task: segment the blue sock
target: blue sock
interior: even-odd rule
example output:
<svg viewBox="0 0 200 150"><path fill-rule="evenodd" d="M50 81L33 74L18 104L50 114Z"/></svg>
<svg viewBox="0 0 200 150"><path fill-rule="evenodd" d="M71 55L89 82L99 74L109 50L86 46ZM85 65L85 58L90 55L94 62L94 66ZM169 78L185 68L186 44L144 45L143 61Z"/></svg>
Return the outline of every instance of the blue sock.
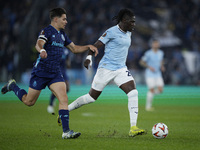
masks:
<svg viewBox="0 0 200 150"><path fill-rule="evenodd" d="M50 97L49 105L53 106L53 103L55 99L55 95L52 93Z"/></svg>
<svg viewBox="0 0 200 150"><path fill-rule="evenodd" d="M69 127L69 111L67 110L62 110L64 109L60 110L59 111L59 117L60 117L62 122L63 132L66 132L70 130Z"/></svg>
<svg viewBox="0 0 200 150"><path fill-rule="evenodd" d="M13 86L12 84L10 88L13 92L14 90L15 95L20 99L21 102L22 100L23 95L27 94L27 93L24 89L20 89L16 84L13 84Z"/></svg>

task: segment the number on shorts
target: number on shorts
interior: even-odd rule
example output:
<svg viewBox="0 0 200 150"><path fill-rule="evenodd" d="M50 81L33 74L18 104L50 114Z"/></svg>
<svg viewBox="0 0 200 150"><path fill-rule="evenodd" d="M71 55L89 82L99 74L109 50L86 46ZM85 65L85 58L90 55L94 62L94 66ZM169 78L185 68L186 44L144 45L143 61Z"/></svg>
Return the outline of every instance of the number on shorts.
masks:
<svg viewBox="0 0 200 150"><path fill-rule="evenodd" d="M131 76L131 75L130 71L125 71L128 73L127 76Z"/></svg>

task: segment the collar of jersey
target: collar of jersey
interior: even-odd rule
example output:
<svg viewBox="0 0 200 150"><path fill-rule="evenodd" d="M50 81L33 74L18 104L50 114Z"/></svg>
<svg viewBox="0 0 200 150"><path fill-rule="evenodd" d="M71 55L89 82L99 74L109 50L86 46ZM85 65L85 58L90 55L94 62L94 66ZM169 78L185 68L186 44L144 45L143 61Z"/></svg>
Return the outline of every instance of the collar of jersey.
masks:
<svg viewBox="0 0 200 150"><path fill-rule="evenodd" d="M123 31L119 26L117 23L117 25L118 29L122 32L126 34L128 32Z"/></svg>
<svg viewBox="0 0 200 150"><path fill-rule="evenodd" d="M56 29L50 24L50 26L54 29L55 29L56 32L59 33L61 32Z"/></svg>

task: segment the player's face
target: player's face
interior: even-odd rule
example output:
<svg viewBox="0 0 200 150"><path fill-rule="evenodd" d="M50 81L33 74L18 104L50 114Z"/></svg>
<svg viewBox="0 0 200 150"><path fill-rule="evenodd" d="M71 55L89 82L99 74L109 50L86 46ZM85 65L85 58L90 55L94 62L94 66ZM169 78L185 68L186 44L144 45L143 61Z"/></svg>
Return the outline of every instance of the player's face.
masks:
<svg viewBox="0 0 200 150"><path fill-rule="evenodd" d="M134 30L135 24L135 16L131 17L126 17L124 21L124 25L127 31L133 32L132 31Z"/></svg>
<svg viewBox="0 0 200 150"><path fill-rule="evenodd" d="M60 29L65 29L65 27L67 23L67 19L66 14L63 14L62 16L58 18L57 22Z"/></svg>
<svg viewBox="0 0 200 150"><path fill-rule="evenodd" d="M160 46L159 41L153 41L152 46L153 49L158 49Z"/></svg>

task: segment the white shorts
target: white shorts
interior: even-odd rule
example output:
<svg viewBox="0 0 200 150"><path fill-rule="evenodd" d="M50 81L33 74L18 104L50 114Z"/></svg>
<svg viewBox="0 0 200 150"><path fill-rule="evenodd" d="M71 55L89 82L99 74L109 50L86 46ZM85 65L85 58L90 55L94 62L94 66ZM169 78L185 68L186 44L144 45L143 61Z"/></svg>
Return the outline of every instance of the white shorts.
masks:
<svg viewBox="0 0 200 150"><path fill-rule="evenodd" d="M147 78L146 76L146 83L149 89L151 89L157 87L163 87L164 86L164 82L162 77L158 77L154 78L150 77Z"/></svg>
<svg viewBox="0 0 200 150"><path fill-rule="evenodd" d="M119 87L123 84L127 82L133 80L134 82L134 80L131 74L130 75L130 71L126 68L122 68L114 71L103 68L98 68L93 80L92 84L92 88L98 91L103 91L103 90L108 83L112 81Z"/></svg>

